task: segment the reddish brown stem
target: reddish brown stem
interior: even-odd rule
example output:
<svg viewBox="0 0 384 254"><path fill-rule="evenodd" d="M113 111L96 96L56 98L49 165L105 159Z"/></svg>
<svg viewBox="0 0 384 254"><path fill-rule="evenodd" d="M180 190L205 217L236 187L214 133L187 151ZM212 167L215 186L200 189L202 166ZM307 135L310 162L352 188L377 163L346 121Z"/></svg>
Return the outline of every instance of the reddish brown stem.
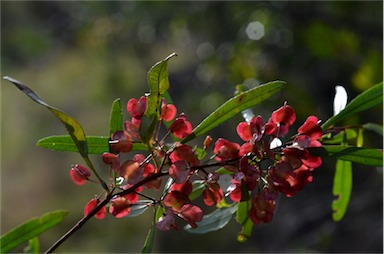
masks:
<svg viewBox="0 0 384 254"><path fill-rule="evenodd" d="M73 234L78 230L90 219L111 200L114 196L119 195L125 195L135 191L135 189L151 181L169 174L167 173L156 173L158 174L154 174L150 175L141 181L139 182L127 189L115 194L110 194L102 201L88 214L76 223L76 225L74 226L51 246L45 253L51 253L55 250L62 244Z"/></svg>

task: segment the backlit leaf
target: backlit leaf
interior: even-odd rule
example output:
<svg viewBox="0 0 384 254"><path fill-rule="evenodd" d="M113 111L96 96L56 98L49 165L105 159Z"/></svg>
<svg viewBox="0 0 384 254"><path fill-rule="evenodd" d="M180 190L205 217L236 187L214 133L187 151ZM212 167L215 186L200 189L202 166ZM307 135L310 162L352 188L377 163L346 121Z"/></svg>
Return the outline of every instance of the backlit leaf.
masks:
<svg viewBox="0 0 384 254"><path fill-rule="evenodd" d="M28 245L23 249L23 253L37 253L35 254L41 253L40 249L40 245L38 237L34 237L28 241Z"/></svg>
<svg viewBox="0 0 384 254"><path fill-rule="evenodd" d="M49 105L45 102L31 89L25 85L21 83L21 82L9 77L4 77L4 79L9 81L15 85L19 89L34 101L50 110L63 124L76 145L80 154L85 158L88 156L87 143L84 131L81 125L73 118L69 116L63 112Z"/></svg>
<svg viewBox="0 0 384 254"><path fill-rule="evenodd" d="M373 166L383 166L383 151L379 149L366 148L362 148L353 146L345 146L341 145L337 146L325 146L313 148L308 149L312 155L319 156L323 158L328 157L334 157L345 161L349 161L366 165Z"/></svg>
<svg viewBox="0 0 384 254"><path fill-rule="evenodd" d="M346 129L345 131L341 131L341 132L335 135L331 138L327 139L322 139L321 142L323 144L332 145L341 144L341 143L350 141L356 139L357 135L356 130L352 129Z"/></svg>
<svg viewBox="0 0 384 254"><path fill-rule="evenodd" d="M33 218L4 234L0 238L0 247L1 253L4 253L37 236L45 232L55 226L59 223L65 218L68 213L68 211L58 210L47 213L40 217Z"/></svg>
<svg viewBox="0 0 384 254"><path fill-rule="evenodd" d="M249 238L251 236L254 224L250 218L249 218L244 222L242 227L242 231L237 234L237 241L241 243L242 243L246 242Z"/></svg>
<svg viewBox="0 0 384 254"><path fill-rule="evenodd" d="M156 215L157 213L155 208L153 219L149 230L146 238L142 249L142 253L150 253L152 252L154 236L155 231Z"/></svg>
<svg viewBox="0 0 384 254"><path fill-rule="evenodd" d="M46 137L38 141L37 144L38 146L52 150L56 151L79 152L77 147L70 136L66 135L59 135L57 136L52 136ZM109 152L109 137L105 136L87 136L86 138L88 145L88 154L101 154L104 152ZM144 151L148 148L145 145L139 142L134 142L132 150L135 151Z"/></svg>
<svg viewBox="0 0 384 254"><path fill-rule="evenodd" d="M110 134L111 135L116 132L119 131L123 130L123 123L122 108L120 99L116 99L113 103L111 108L110 119L110 124L109 128Z"/></svg>
<svg viewBox="0 0 384 254"><path fill-rule="evenodd" d="M263 101L279 91L284 86L285 82L281 81L274 81L263 85L256 87L245 92L240 93L227 101L208 116L193 130L191 134L182 140L182 143L185 143L209 131L215 127L226 121L242 111L251 107Z"/></svg>
<svg viewBox="0 0 384 254"><path fill-rule="evenodd" d="M336 165L336 169L334 179L333 189L333 193L337 198L332 203L332 208L333 212L332 216L334 221L340 221L344 216L348 206L352 189L352 163L349 161L337 160Z"/></svg>
<svg viewBox="0 0 384 254"><path fill-rule="evenodd" d="M147 97L147 107L141 122L140 129L140 133L143 143L148 144L152 137L155 130L157 120L159 119L163 95L166 93L170 86L168 78L168 60L177 54L173 53L163 60L155 64L148 72L147 77L150 90L150 93Z"/></svg>

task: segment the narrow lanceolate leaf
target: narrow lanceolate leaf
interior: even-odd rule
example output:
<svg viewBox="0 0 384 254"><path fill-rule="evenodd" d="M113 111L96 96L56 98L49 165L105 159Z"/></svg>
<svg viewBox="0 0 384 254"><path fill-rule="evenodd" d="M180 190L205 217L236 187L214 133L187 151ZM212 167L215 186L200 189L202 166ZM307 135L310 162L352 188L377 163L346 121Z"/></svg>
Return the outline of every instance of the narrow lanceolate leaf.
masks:
<svg viewBox="0 0 384 254"><path fill-rule="evenodd" d="M55 226L63 220L68 213L67 211L58 210L56 211L50 212L43 215L44 216L34 218L22 224L8 232L4 234L0 237L0 247L1 253L4 253L37 236L45 232Z"/></svg>
<svg viewBox="0 0 384 254"><path fill-rule="evenodd" d="M139 200L139 201L131 206L131 210L129 214L126 217L126 218L135 217L140 215L146 211L153 203L153 201L151 200Z"/></svg>
<svg viewBox="0 0 384 254"><path fill-rule="evenodd" d="M321 126L324 131L336 123L345 118L362 111L379 105L383 103L383 83L381 82L360 94L356 97L349 103L347 105L340 113L334 116L329 119Z"/></svg>
<svg viewBox="0 0 384 254"><path fill-rule="evenodd" d="M251 236L254 224L250 218L249 218L244 222L246 223L243 223L241 232L238 233L237 237L237 241L241 243L242 243L246 242L249 238Z"/></svg>
<svg viewBox="0 0 384 254"><path fill-rule="evenodd" d="M206 187L203 181L197 180L195 181L194 181L192 185L193 187L192 191L189 196L188 196L191 201L201 196L203 192Z"/></svg>
<svg viewBox="0 0 384 254"><path fill-rule="evenodd" d="M345 131L341 131L341 132L335 135L331 138L327 139L328 138L323 138L321 141L322 144L331 145L335 145L340 144L344 142L350 142L355 139L357 138L357 134L356 130L352 129L346 129Z"/></svg>
<svg viewBox="0 0 384 254"><path fill-rule="evenodd" d="M281 81L274 81L266 84L262 85L241 93L235 96L227 101L207 117L193 130L191 134L182 140L183 144L209 131L215 127L226 121L242 111L251 107L263 101L279 91L284 86L285 82Z"/></svg>
<svg viewBox="0 0 384 254"><path fill-rule="evenodd" d="M204 216L202 220L203 221L197 222L197 228L193 228L189 225L185 226L185 230L190 233L203 234L209 232L218 230L226 226L230 220L237 209L237 205L230 206L232 207L218 209L213 212L210 214Z"/></svg>
<svg viewBox="0 0 384 254"><path fill-rule="evenodd" d="M145 242L143 246L142 253L151 253L152 251L154 238L155 228L156 221L157 209L155 209L154 214L153 220L152 221L151 226L148 232Z"/></svg>
<svg viewBox="0 0 384 254"><path fill-rule="evenodd" d="M59 110L49 105L44 101L31 89L25 85L21 83L21 82L9 77L4 77L4 79L9 81L15 85L19 89L33 100L39 104L45 107L51 111L63 124L76 145L80 154L85 158L88 156L87 143L84 131L82 127L78 122L78 121Z"/></svg>
<svg viewBox="0 0 384 254"><path fill-rule="evenodd" d="M78 152L78 148L69 135L59 135L57 136L52 136L46 137L38 141L37 144L38 146L52 150L57 151ZM88 154L101 154L105 152L109 152L109 137L105 136L87 136L86 138L88 146ZM134 141L132 151L144 151L148 148L145 145L139 142L135 142Z"/></svg>
<svg viewBox="0 0 384 254"><path fill-rule="evenodd" d="M364 129L369 130L375 132L380 135L383 136L383 125L381 125L374 123L367 123L362 126Z"/></svg>
<svg viewBox="0 0 384 254"><path fill-rule="evenodd" d="M332 208L333 212L332 216L334 221L340 221L344 216L348 206L352 189L352 163L349 161L337 160L333 188L333 194L337 197L332 203Z"/></svg>
<svg viewBox="0 0 384 254"><path fill-rule="evenodd" d="M28 245L23 249L23 253L32 253L36 254L41 253L40 249L40 245L38 237L34 237L28 241Z"/></svg>
<svg viewBox="0 0 384 254"><path fill-rule="evenodd" d="M143 143L148 144L152 137L154 133L156 127L156 123L159 118L163 95L166 93L170 86L168 78L168 60L177 54L173 53L163 60L155 64L149 71L147 76L148 82L150 89L150 93L147 97L147 107L141 122L140 129L140 133Z"/></svg>
<svg viewBox="0 0 384 254"><path fill-rule="evenodd" d="M339 146L325 146L313 148L309 149L311 154L322 157L334 157L345 161L349 161L366 165L373 166L383 166L383 151L379 149L363 148L352 146L347 146L341 145Z"/></svg>
<svg viewBox="0 0 384 254"><path fill-rule="evenodd" d="M116 99L113 103L112 105L110 117L110 123L109 130L111 136L115 132L123 130L123 123L122 108L120 99Z"/></svg>
<svg viewBox="0 0 384 254"><path fill-rule="evenodd" d="M251 201L250 199L248 200L242 201L239 203L236 215L236 219L237 221L240 225L244 225L247 221L249 218L249 212L251 208Z"/></svg>

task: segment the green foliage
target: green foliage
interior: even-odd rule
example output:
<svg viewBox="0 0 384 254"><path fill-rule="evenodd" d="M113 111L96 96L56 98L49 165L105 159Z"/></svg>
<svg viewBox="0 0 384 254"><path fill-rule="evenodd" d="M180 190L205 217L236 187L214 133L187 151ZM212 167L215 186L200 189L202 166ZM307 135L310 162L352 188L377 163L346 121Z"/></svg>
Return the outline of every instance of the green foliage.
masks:
<svg viewBox="0 0 384 254"><path fill-rule="evenodd" d="M260 103L274 94L281 90L286 83L282 81L273 81L256 87L245 92L240 93L227 101L208 116L193 130L191 134L182 140L183 144L209 131L215 127L228 120L242 111Z"/></svg>
<svg viewBox="0 0 384 254"><path fill-rule="evenodd" d="M155 210L153 214L154 214L152 222L149 230L145 241L143 246L142 253L151 253L152 251L154 238L155 230L155 224L157 220L156 221L157 214L157 210L155 207L154 210Z"/></svg>
<svg viewBox="0 0 384 254"><path fill-rule="evenodd" d="M41 253L40 250L40 245L38 237L34 237L28 241L28 245L23 249L23 253L33 253L38 254L36 253Z"/></svg>
<svg viewBox="0 0 384 254"><path fill-rule="evenodd" d="M374 107L383 103L383 81L360 94L349 103L347 105L344 110L343 110L338 114L330 118L321 126L323 130L327 129L344 118L349 117L357 113L370 108Z"/></svg>
<svg viewBox="0 0 384 254"><path fill-rule="evenodd" d="M117 99L113 102L110 115L110 127L109 125L110 136L114 133L118 131L123 130L123 123L122 108L120 99Z"/></svg>
<svg viewBox="0 0 384 254"><path fill-rule="evenodd" d="M371 124L359 128L358 130L344 129L334 136L323 136L325 146L310 149L311 154L323 157L333 157L337 158L333 189L333 193L338 198L332 203L333 217L335 221L341 220L347 210L352 188L352 162L373 166L383 166L383 152L378 149L363 148L363 128L380 132L377 125ZM111 190L98 175L88 157L89 154L101 154L109 151L109 142L110 136L86 136L82 127L76 120L61 111L48 105L32 90L20 82L8 77L4 78L10 81L37 103L49 109L66 127L69 135L52 136L41 139L36 145L58 151L79 152L97 177L108 194L107 198L102 202L108 203L115 189ZM168 60L176 54L172 54L165 59L155 64L148 72L148 81L150 93L147 97L147 108L141 120L140 135L143 143L134 142L132 150L137 151L141 150L150 152L153 157L152 140L155 134L157 124L160 118L162 99L165 95L171 100L167 91L170 85L168 78ZM282 89L286 83L282 81L273 81L246 91L238 91L234 97L228 100L198 124L189 136L185 137L181 142L185 143L209 131L243 111L267 99ZM238 242L246 242L251 235L253 228L253 223L249 216L252 204L250 193L244 183L240 203L228 204L224 201L217 205L218 209L202 218L196 229L188 225L184 228L187 232L201 234L221 229L228 224L234 213L236 213L236 219L242 228L237 237ZM332 117L322 125L323 130L326 130L341 120L361 111L378 105L382 100L382 82L358 96L348 104L344 110ZM153 200L148 199L139 201L130 207L130 214L126 217L136 217L145 212L152 205L154 209L154 216L143 247L142 252L147 253L152 252L155 230L155 224L164 212L164 207L155 205ZM123 129L123 117L120 99L116 99L112 104L109 125L109 135ZM9 235L24 242L31 239L40 233L24 233L25 237L15 237L19 234L24 235L21 231L6 233L2 242L15 242ZM189 197L191 201L202 195L206 185L205 181L198 180L193 183L193 189ZM38 248L38 240L32 239L26 251L35 252ZM195 148L196 154L201 161L208 153L200 148ZM165 185L162 200L163 200L174 180L170 177ZM41 229L46 230L61 221L57 219ZM223 168L216 170L222 174L234 174ZM357 147L346 145L354 139L357 139ZM14 243L3 248L7 250L14 247ZM160 168L164 165L166 158L164 158Z"/></svg>
<svg viewBox="0 0 384 254"><path fill-rule="evenodd" d="M332 208L333 212L332 216L334 221L340 221L343 217L347 209L352 189L352 161L337 160L333 186L333 194L338 198L332 202Z"/></svg>
<svg viewBox="0 0 384 254"><path fill-rule="evenodd" d="M40 139L37 143L38 146L52 150L57 151L78 152L78 149L72 138L68 135L58 135L56 136L50 136ZM88 146L88 154L101 154L109 151L109 137L105 136L87 136L86 138ZM132 149L134 151L146 151L147 147L140 142L134 142Z"/></svg>
<svg viewBox="0 0 384 254"><path fill-rule="evenodd" d="M169 88L170 84L168 78L168 60L177 54L173 53L163 60L157 63L149 70L148 75L148 82L150 89L150 93L147 97L147 107L143 117L142 122L140 126L140 133L143 143L148 144L154 132L156 125L157 120L159 119L161 106L163 97Z"/></svg>
<svg viewBox="0 0 384 254"><path fill-rule="evenodd" d="M61 111L49 105L44 101L31 89L19 81L9 77L2 77L12 83L20 90L24 93L34 101L50 110L54 114L56 118L60 120L61 122L66 128L70 136L77 147L78 151L85 161L89 167L94 173L100 182L103 186L105 190L108 190L106 183L101 179L97 172L94 168L88 156L88 149L87 140L83 128L78 121Z"/></svg>
<svg viewBox="0 0 384 254"><path fill-rule="evenodd" d="M77 147L80 154L84 157L88 157L87 143L84 131L82 127L78 122L78 121L59 110L49 105L45 102L31 89L25 85L21 83L21 82L9 77L4 77L4 79L11 82L19 89L34 101L50 110L63 124L66 128L69 134L75 143Z"/></svg>
<svg viewBox="0 0 384 254"><path fill-rule="evenodd" d="M189 225L186 226L185 229L188 233L202 234L218 230L226 226L230 220L237 209L237 205L232 205L232 206L224 208L220 208L209 214L204 216L202 221L197 223L198 227L197 228L193 228Z"/></svg>
<svg viewBox="0 0 384 254"><path fill-rule="evenodd" d="M311 154L319 156L323 158L331 157L336 158L342 160L349 161L366 165L373 166L383 166L383 154L382 150L369 148L365 148L353 146L340 145L336 146L326 146L311 148L310 149Z"/></svg>
<svg viewBox="0 0 384 254"><path fill-rule="evenodd" d="M61 210L51 212L47 213L40 217L33 218L13 229L4 234L0 238L0 245L1 253L7 252L21 244L36 237L37 236L45 232L55 226L59 223L67 216L68 212ZM33 244L33 251L36 247L36 242L32 242L31 248Z"/></svg>

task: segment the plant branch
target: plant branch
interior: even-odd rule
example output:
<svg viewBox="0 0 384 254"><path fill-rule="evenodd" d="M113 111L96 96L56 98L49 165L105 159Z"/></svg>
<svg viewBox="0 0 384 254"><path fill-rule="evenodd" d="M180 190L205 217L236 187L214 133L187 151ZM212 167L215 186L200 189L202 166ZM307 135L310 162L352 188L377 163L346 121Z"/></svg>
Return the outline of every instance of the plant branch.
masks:
<svg viewBox="0 0 384 254"><path fill-rule="evenodd" d="M62 244L72 235L78 230L90 219L108 203L114 196L119 195L124 195L129 194L135 191L135 189L151 181L169 174L167 173L156 173L158 174L154 174L150 175L127 189L115 194L108 194L106 198L97 205L93 210L80 220L77 222L75 226L74 226L51 246L45 253L51 253L55 250Z"/></svg>

